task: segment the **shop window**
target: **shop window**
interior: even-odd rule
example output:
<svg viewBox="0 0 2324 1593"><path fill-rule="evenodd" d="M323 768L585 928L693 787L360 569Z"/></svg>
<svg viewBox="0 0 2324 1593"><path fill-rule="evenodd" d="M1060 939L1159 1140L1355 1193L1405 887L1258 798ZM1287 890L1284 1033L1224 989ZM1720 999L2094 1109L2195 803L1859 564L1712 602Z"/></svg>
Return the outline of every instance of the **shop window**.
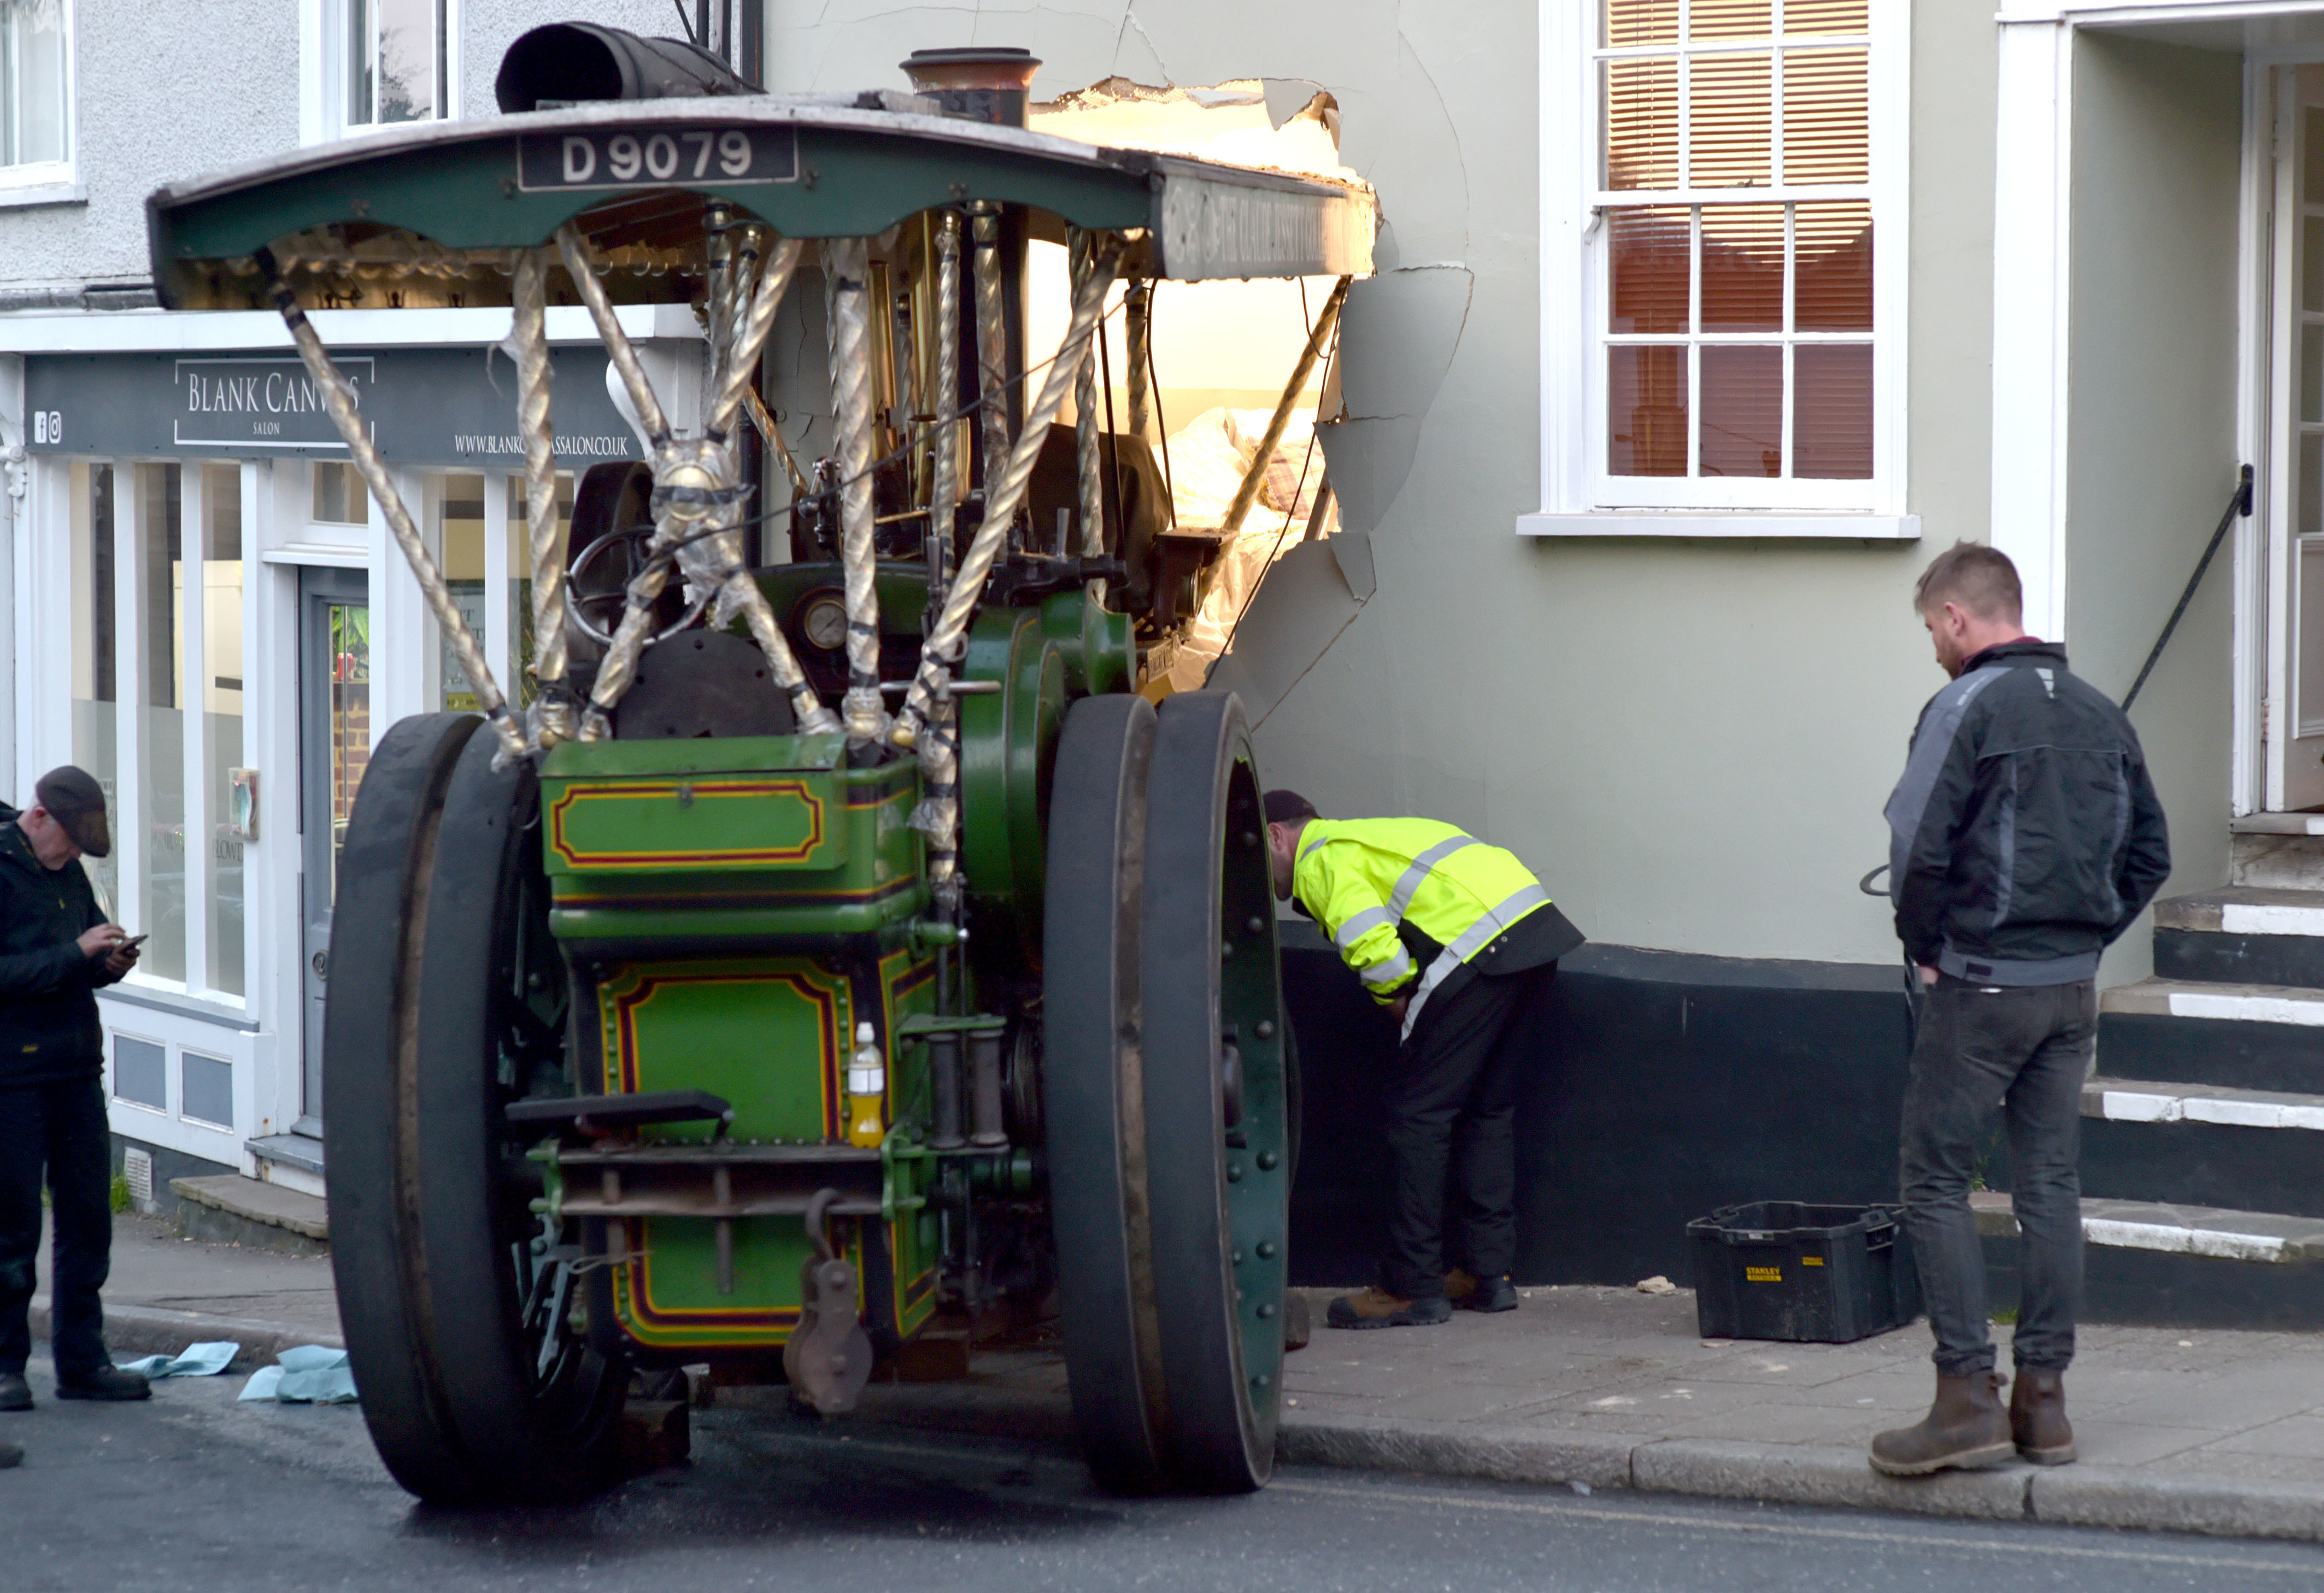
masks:
<svg viewBox="0 0 2324 1593"><path fill-rule="evenodd" d="M311 465L311 519L318 523L367 525L369 519L369 495L360 472L351 463L321 461Z"/></svg>
<svg viewBox="0 0 2324 1593"><path fill-rule="evenodd" d="M336 899L338 861L351 817L354 800L366 769L372 737L369 713L369 608L366 603L331 603L327 610L332 662L327 733L329 741L332 891Z"/></svg>
<svg viewBox="0 0 2324 1593"><path fill-rule="evenodd" d="M1901 0L1545 0L1545 56L1572 86L1570 97L1545 107L1553 218L1569 196L1581 220L1579 258L1545 256L1545 364L1552 374L1544 503L1547 514L1644 509L1895 511L1901 507L1902 272L1875 240L1895 252L1903 234L1904 30L1909 13ZM1580 124L1592 130L1579 151L1562 130ZM1583 46L1584 67L1574 71L1562 40Z"/></svg>
<svg viewBox="0 0 2324 1593"><path fill-rule="evenodd" d="M530 673L534 656L527 504L521 474L454 474L430 478L427 496L435 508L435 541L450 593L509 699L524 705L538 696L538 683ZM475 712L481 705L448 641L438 633L439 706L445 711ZM558 475L558 557L564 557L564 533L574 499L575 477L563 472ZM497 520L503 557L494 560L488 552Z"/></svg>
<svg viewBox="0 0 2324 1593"><path fill-rule="evenodd" d="M97 779L113 815L120 813L116 763L118 743L116 674L119 644L115 631L116 553L114 502L115 473L109 465L74 464L71 467L72 685L70 725L73 762ZM96 889L101 909L117 919L119 847L105 859L83 858L82 864Z"/></svg>
<svg viewBox="0 0 2324 1593"><path fill-rule="evenodd" d="M70 155L70 50L66 0L0 0L0 168L27 170L14 175L53 180L62 177Z"/></svg>
<svg viewBox="0 0 2324 1593"><path fill-rule="evenodd" d="M163 982L192 993L239 998L246 993L243 844L231 834L231 769L244 765L243 467L235 465L97 463L71 465L71 757L105 787L115 840L109 858L83 860L107 916L150 938L134 981Z"/></svg>
<svg viewBox="0 0 2324 1593"><path fill-rule="evenodd" d="M210 889L207 896L208 987L237 997L244 993L244 843L233 833L231 770L244 764L244 712L241 470L232 465L210 465L200 468L208 544L201 556L203 774L210 844Z"/></svg>
<svg viewBox="0 0 2324 1593"><path fill-rule="evenodd" d="M132 808L138 835L135 886L130 896L135 930L150 935L142 966L154 977L179 981L186 979L185 719L180 694L180 590L182 555L183 470L178 464L134 466L140 502L137 521L143 640L140 689L135 701L135 769Z"/></svg>
<svg viewBox="0 0 2324 1593"><path fill-rule="evenodd" d="M447 0L344 0L342 35L346 47L346 122L350 126L417 122L447 117L451 61Z"/></svg>

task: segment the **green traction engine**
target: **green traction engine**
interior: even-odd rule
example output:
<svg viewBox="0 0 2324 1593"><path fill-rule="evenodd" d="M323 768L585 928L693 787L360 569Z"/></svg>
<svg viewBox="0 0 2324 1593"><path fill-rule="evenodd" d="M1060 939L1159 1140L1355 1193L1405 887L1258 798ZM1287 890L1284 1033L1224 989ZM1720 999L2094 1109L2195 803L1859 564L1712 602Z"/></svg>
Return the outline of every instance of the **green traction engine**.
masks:
<svg viewBox="0 0 2324 1593"><path fill-rule="evenodd" d="M1232 695L1197 690L1152 704L1132 688L1182 633L1225 535L1176 526L1146 423L1148 369L1127 372L1132 425L1104 427L1102 322L1121 315L1139 349L1157 281L1366 272L1374 216L1362 189L1025 133L1022 52L923 52L914 92L789 99L757 93L691 47L565 24L521 39L501 72L502 117L391 132L161 189L149 204L155 277L171 308L276 307L484 714L407 717L377 741L341 845L324 1046L335 1274L369 1428L398 1481L431 1501L551 1500L603 1484L634 1380L706 1361L724 1381L787 1382L797 1403L843 1414L878 1368L1054 1309L1084 1451L1101 1482L1120 1491L1251 1489L1268 1477L1279 1394L1295 1082L1250 731ZM531 667L504 696L308 310L346 306L507 313L530 538ZM569 305L590 317L643 456L588 470L559 539L548 312ZM1062 347L1025 351L1025 254L1040 239L1069 246L1073 298ZM703 368L674 377L630 343L624 312L652 303L692 306ZM761 387L828 379L827 456L793 463ZM770 344L786 295L820 274L827 350ZM792 476L790 511L750 475L762 444ZM1325 335L1320 324L1282 404L1286 414Z"/></svg>

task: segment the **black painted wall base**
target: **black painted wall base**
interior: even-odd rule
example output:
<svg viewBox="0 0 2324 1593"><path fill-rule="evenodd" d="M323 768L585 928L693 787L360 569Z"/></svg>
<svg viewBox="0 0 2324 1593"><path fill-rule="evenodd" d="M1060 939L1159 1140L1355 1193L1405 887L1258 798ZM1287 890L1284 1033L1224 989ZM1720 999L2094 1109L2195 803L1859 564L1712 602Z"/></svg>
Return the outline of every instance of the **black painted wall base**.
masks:
<svg viewBox="0 0 2324 1593"><path fill-rule="evenodd" d="M2094 1323L2209 1329L2313 1331L2324 1315L2324 1262L2271 1263L2227 1260L2110 1246L2085 1245L2085 1296L2079 1321ZM2018 1304L2017 1239L1987 1235L1983 1241L1990 1310L2014 1313Z"/></svg>
<svg viewBox="0 0 2324 1593"><path fill-rule="evenodd" d="M1897 1133L1907 1051L1901 971L1885 967L1727 959L1591 945L1566 959L1545 998L1519 1015L1511 1042L1523 1047L1530 1073L1518 1107L1519 1255L1518 1283L1629 1284L1655 1274L1692 1283L1685 1224L1722 1206L1757 1199L1861 1204L1896 1199ZM1363 1283L1371 1277L1386 1228L1388 1161L1379 1100L1397 1035L1312 925L1286 925L1283 980L1301 1051L1305 1100L1301 1163L1293 1201L1291 1281L1317 1287Z"/></svg>
<svg viewBox="0 0 2324 1593"><path fill-rule="evenodd" d="M2180 1121L2172 1123L2116 1122L2085 1118L2081 1126L2080 1183L2085 1198L2135 1201L2324 1218L2324 1179L2319 1179L2320 1147L2313 1132ZM2006 1174L1991 1180L1995 1188L2006 1187Z"/></svg>
<svg viewBox="0 0 2324 1593"><path fill-rule="evenodd" d="M2324 1092L2324 1037L2311 1026L2152 1014L2102 1013L2098 1026L2098 1072L2108 1077L2301 1093Z"/></svg>
<svg viewBox="0 0 2324 1593"><path fill-rule="evenodd" d="M2312 987L2324 986L2324 937L2299 935L2239 935L2157 927L2153 936L2154 974L2161 979L2209 982Z"/></svg>
<svg viewBox="0 0 2324 1593"><path fill-rule="evenodd" d="M179 1202L169 1191L171 1179L211 1176L239 1172L238 1168L166 1147L159 1146L116 1133L112 1137L111 1159L113 1174L117 1176L123 1174L125 1150L133 1147L144 1151L152 1157L153 1200L139 1208L150 1213L173 1212Z"/></svg>

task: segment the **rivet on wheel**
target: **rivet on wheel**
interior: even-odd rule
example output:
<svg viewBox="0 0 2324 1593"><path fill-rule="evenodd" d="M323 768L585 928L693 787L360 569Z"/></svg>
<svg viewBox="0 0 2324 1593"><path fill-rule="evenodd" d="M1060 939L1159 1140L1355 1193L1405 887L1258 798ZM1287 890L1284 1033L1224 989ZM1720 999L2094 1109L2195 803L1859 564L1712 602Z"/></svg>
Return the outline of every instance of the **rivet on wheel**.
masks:
<svg viewBox="0 0 2324 1593"><path fill-rule="evenodd" d="M1255 1248L1255 1254L1261 1259L1271 1259L1277 1253L1277 1247L1273 1241L1262 1240Z"/></svg>
<svg viewBox="0 0 2324 1593"><path fill-rule="evenodd" d="M1258 833L1254 831L1246 831L1241 833L1240 841L1242 845L1246 847L1255 847L1259 845L1260 838Z"/></svg>
<svg viewBox="0 0 2324 1593"><path fill-rule="evenodd" d="M1226 1176L1228 1183L1240 1182L1243 1175L1243 1168L1240 1163L1230 1163L1226 1170Z"/></svg>
<svg viewBox="0 0 2324 1593"><path fill-rule="evenodd" d="M1258 1037L1264 1039L1272 1037L1275 1032L1275 1024L1270 1020L1261 1019L1255 1026L1255 1032Z"/></svg>
<svg viewBox="0 0 2324 1593"><path fill-rule="evenodd" d="M1250 1380L1254 1387L1263 1389L1270 1386L1271 1379L1268 1374L1261 1373L1253 1377Z"/></svg>
<svg viewBox="0 0 2324 1593"><path fill-rule="evenodd" d="M1271 1150L1259 1152L1257 1159L1259 1168L1264 1171L1272 1170L1277 1164L1277 1154Z"/></svg>
<svg viewBox="0 0 2324 1593"><path fill-rule="evenodd" d="M1231 1252L1231 1257L1232 1265L1239 1266L1242 1264L1243 1257L1242 1252L1239 1249L1235 1249Z"/></svg>
<svg viewBox="0 0 2324 1593"><path fill-rule="evenodd" d="M1261 916L1254 915L1247 918L1245 926L1248 933L1257 935L1264 931L1265 922Z"/></svg>
<svg viewBox="0 0 2324 1593"><path fill-rule="evenodd" d="M1257 1308L1257 1316L1262 1320L1270 1320L1277 1315L1277 1307L1271 1303L1263 1303Z"/></svg>

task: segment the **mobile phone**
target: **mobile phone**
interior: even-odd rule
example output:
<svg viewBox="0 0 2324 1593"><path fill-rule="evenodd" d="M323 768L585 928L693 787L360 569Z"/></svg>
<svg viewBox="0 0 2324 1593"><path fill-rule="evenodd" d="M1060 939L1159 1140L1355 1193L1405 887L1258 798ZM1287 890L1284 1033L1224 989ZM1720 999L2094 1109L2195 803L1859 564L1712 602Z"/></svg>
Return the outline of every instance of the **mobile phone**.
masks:
<svg viewBox="0 0 2324 1593"><path fill-rule="evenodd" d="M127 938L117 945L116 950L124 951L134 950L151 937L146 934L141 934Z"/></svg>

